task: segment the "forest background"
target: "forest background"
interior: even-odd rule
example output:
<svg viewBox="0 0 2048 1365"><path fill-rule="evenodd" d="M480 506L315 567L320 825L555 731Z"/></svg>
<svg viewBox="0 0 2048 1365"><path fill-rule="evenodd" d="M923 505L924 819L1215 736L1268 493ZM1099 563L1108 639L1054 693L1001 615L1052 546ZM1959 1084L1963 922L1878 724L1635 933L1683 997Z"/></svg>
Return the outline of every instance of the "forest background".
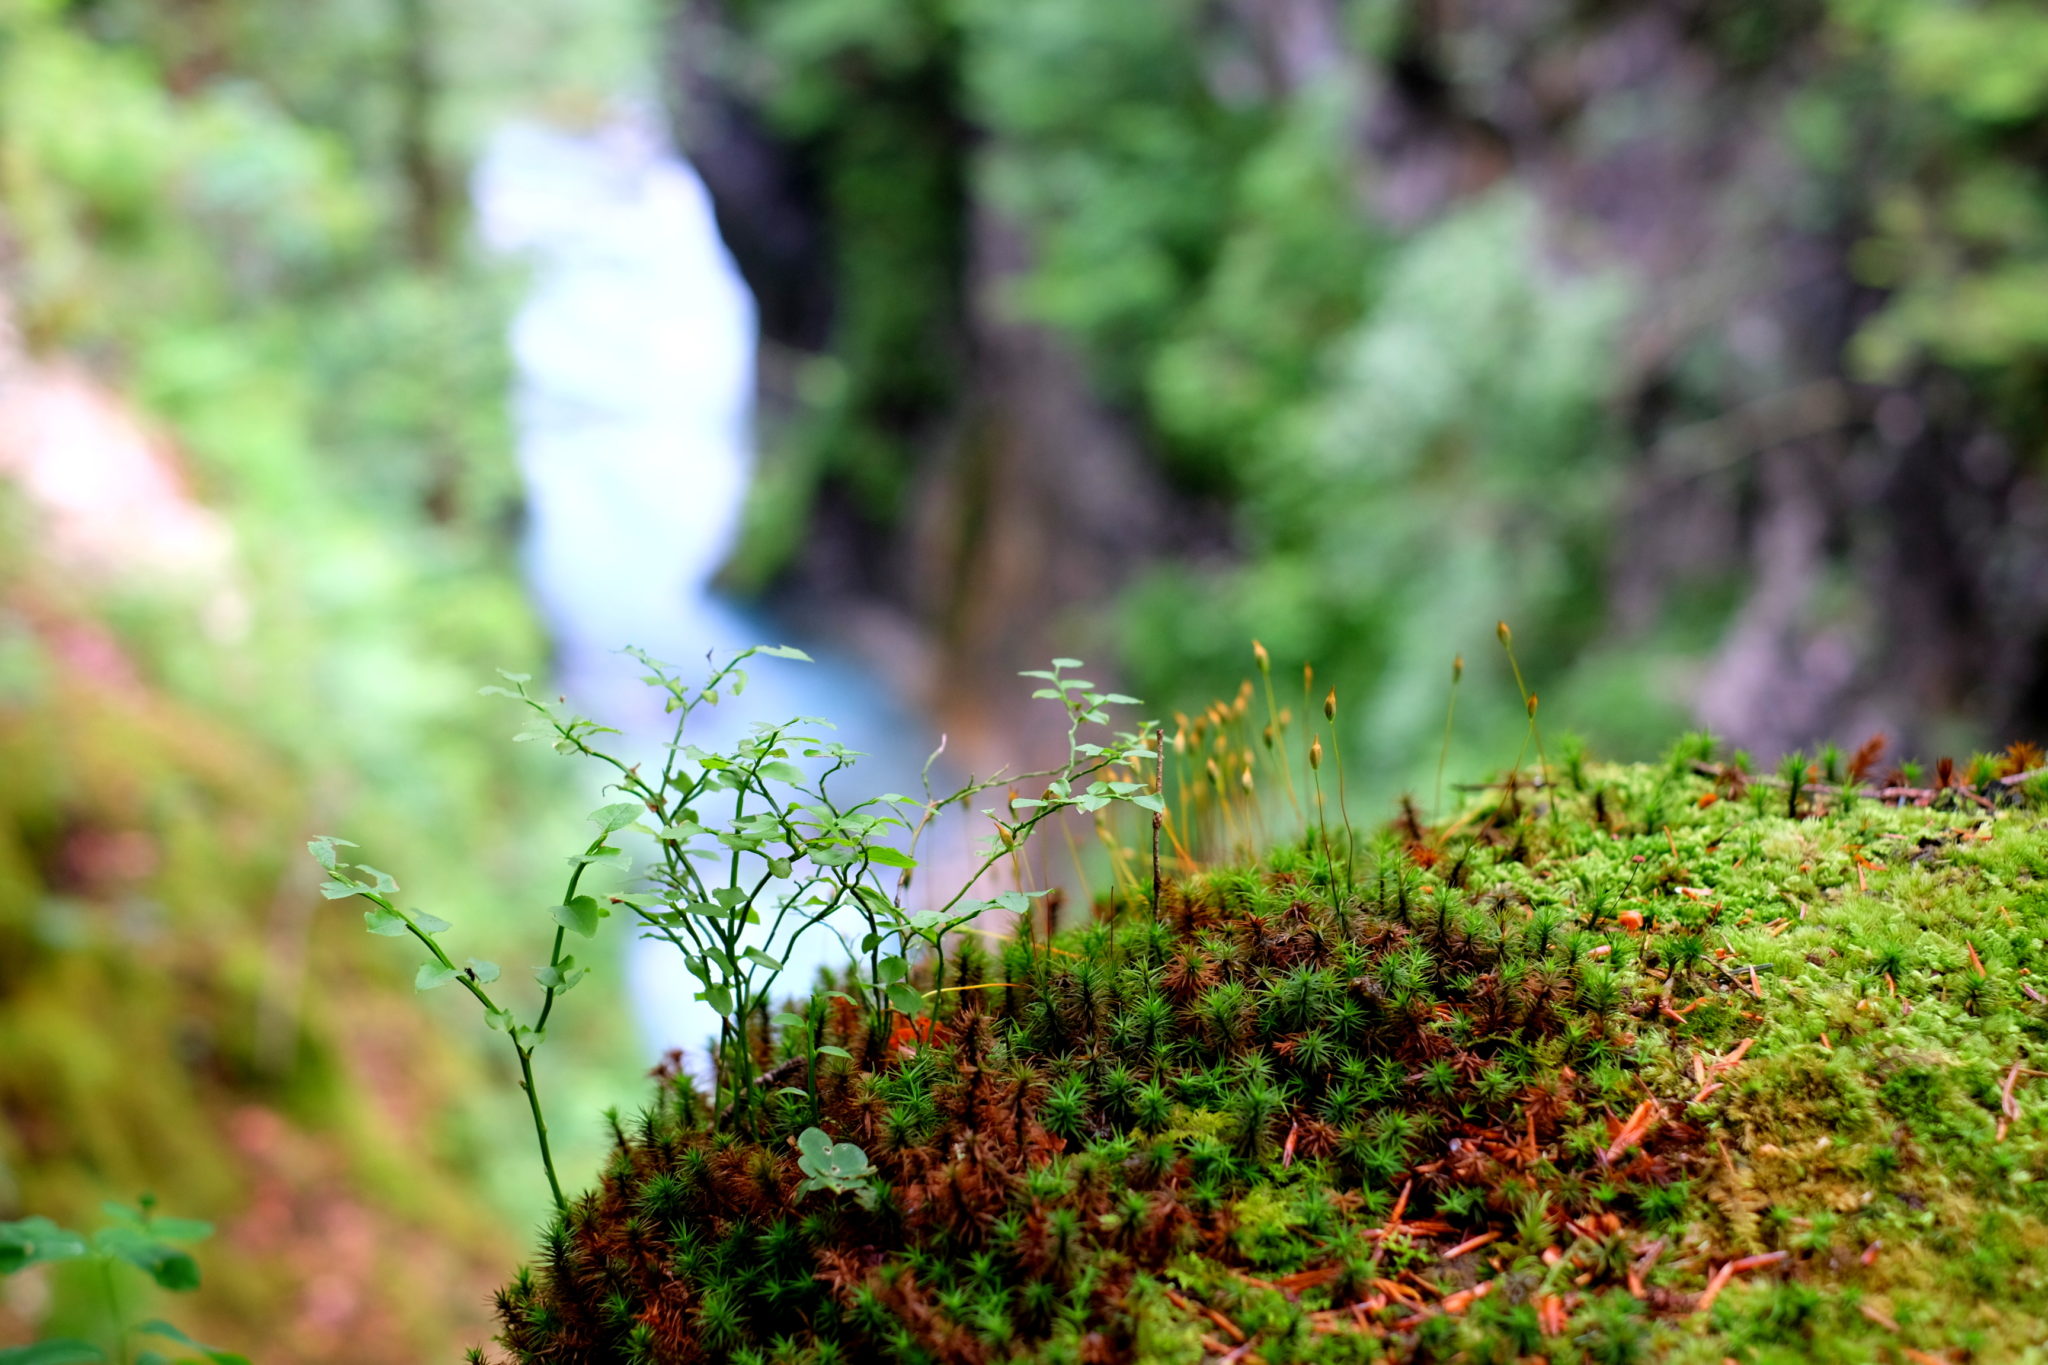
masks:
<svg viewBox="0 0 2048 1365"><path fill-rule="evenodd" d="M566 773L523 747L476 689L498 666L546 674L551 644L523 584L505 332L523 277L475 245L467 177L490 132L514 117L588 128L624 100L655 110L709 187L760 314L758 465L724 589L862 660L971 762L1032 761L1040 744L1011 675L1053 653L1085 655L1164 711L1234 690L1252 639L1341 683L1359 813L1429 780L1453 656L1470 664L1453 770L1504 763L1525 722L1489 642L1508 618L1545 714L1615 757L1644 756L1700 724L1759 755L1879 732L1925 758L2041 736L2048 716L2048 161L2048 13L1997 0L1167 0L1124 6L1069 0L333 0L0 0L0 1214L77 1221L145 1191L215 1224L194 1331L268 1361L443 1359L484 1335L488 1302L540 1208L495 1057L421 1025L435 1011L347 915L320 907L300 841L343 829L411 872L408 891L511 945L555 872L529 831L578 807ZM568 1171L595 1166L602 1104L630 1100L654 1049L619 1016L586 1015L557 1072ZM6 1280L0 1344L93 1320L97 1299L53 1275Z"/></svg>

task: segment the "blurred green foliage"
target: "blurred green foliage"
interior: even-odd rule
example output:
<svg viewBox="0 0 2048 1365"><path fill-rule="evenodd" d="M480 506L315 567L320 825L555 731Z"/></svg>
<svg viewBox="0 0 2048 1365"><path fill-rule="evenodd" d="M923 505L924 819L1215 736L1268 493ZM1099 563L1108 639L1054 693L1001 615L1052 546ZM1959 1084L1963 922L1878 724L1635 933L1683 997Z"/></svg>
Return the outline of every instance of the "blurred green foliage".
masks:
<svg viewBox="0 0 2048 1365"><path fill-rule="evenodd" d="M539 1207L495 1135L522 1104L447 1106L484 1058L419 1039L411 993L367 974L353 921L334 927L290 854L303 837L331 824L364 831L419 871L413 889L505 941L553 871L512 832L564 794L544 764L503 743L504 724L475 693L494 667L535 663L545 648L512 562L520 494L510 455L503 339L512 287L465 246L460 179L471 133L534 101L589 108L618 87L634 8L536 5L509 21L465 0L406 6L226 0L188 6L0 0L0 291L31 364L80 364L171 444L196 501L225 516L235 548L218 593L133 574L84 574L43 557L33 509L3 496L12 531L0 575L0 1164L0 1210L73 1218L105 1196L157 1188L226 1227L197 1315L212 1338L251 1343L250 1322L295 1358L422 1358L448 1350L475 1325L476 1293L399 1305L367 1299L342 1340L296 1318L312 1275L374 1283L399 1273L383 1250L350 1264L306 1234L252 1231L250 1200L285 1200L304 1229L354 1216L459 1285L478 1274L504 1224ZM627 1054L620 1019L579 1031L572 1100L609 1088ZM53 1318L90 1336L93 1292L59 1280ZM580 1165L597 1138L576 1125L563 1137ZM527 74L535 51L550 51L548 84Z"/></svg>
<svg viewBox="0 0 2048 1365"><path fill-rule="evenodd" d="M173 1292L196 1291L201 1281L197 1260L175 1243L204 1240L213 1233L209 1223L157 1214L153 1199L145 1198L138 1209L108 1201L103 1210L109 1220L88 1239L39 1216L0 1224L0 1278L42 1264L85 1262L99 1273L114 1327L115 1354L86 1340L57 1338L18 1349L0 1350L0 1361L8 1365L93 1365L97 1362L137 1360L138 1365L171 1365L171 1357L148 1346L134 1353L134 1336L190 1348L196 1354L183 1357L182 1365L250 1365L245 1356L205 1346L175 1325L158 1318L136 1323L124 1311L118 1284L139 1270L158 1288Z"/></svg>
<svg viewBox="0 0 2048 1365"><path fill-rule="evenodd" d="M1885 144L1873 163L1893 169L1872 188L1871 234L1857 245L1854 262L1865 282L1891 292L1888 305L1857 340L1856 361L1872 376L1895 375L1923 355L1981 373L2004 372L2001 388L2037 387L2042 364L2048 357L2048 323L2039 304L2048 286L2048 180L2038 155L2044 119L2048 119L2048 14L2024 2L1961 6L1934 0L1833 0L1829 8L1851 72L1862 82L1871 106L1886 111L1876 127Z"/></svg>
<svg viewBox="0 0 2048 1365"><path fill-rule="evenodd" d="M947 387L906 385L887 411L860 399L934 363L963 325L937 278L956 258L903 245L967 242L969 287L1002 290L969 312L1050 323L1085 359L1088 381L1189 493L1229 504L1237 541L1227 567L1165 569L1141 581L1119 620L1134 688L1161 700L1193 703L1243 672L1249 636L1347 683L1388 781L1412 780L1434 756L1428 723L1454 651L1487 669L1486 635L1502 615L1520 625L1540 691L1604 743L1640 750L1679 720L1689 682L1740 606L1748 569L1737 547L1660 585L1655 624L1615 624L1616 528L1628 513L1628 471L1662 432L1825 377L1871 395L1950 371L1968 386L1972 411L2032 453L2048 425L2040 370L2048 354L2048 198L2039 151L2048 105L2048 21L2034 4L1898 0L1804 0L1644 7L1635 25L1607 6L1435 8L1396 0L1288 7L971 0L757 0L735 5L719 70L824 180L841 296L822 386L798 390L795 434L771 451L739 578L767 582L833 484L854 486L878 536L892 533L933 430L974 396L972 356ZM1593 225L1603 213L1640 228L1668 189L1666 163L1728 181L1705 205L1714 252L1677 279L1647 275ZM1791 296L1814 282L1785 263L1811 257L1836 293L1791 321L1823 337L1758 362L1738 338L1744 286ZM991 218L1022 228L1029 259L1005 274L987 248ZM922 128L948 130L941 150L893 133L914 70ZM1520 725L1512 708L1466 737L1492 751ZM967 199L909 192L938 163ZM1854 568L1821 599L1849 612Z"/></svg>

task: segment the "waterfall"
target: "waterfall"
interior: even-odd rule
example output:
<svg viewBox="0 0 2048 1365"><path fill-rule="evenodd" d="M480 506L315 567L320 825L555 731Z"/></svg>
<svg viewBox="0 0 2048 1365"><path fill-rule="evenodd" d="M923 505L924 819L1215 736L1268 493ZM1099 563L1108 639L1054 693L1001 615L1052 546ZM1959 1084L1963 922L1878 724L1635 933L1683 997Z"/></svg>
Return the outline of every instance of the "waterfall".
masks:
<svg viewBox="0 0 2048 1365"><path fill-rule="evenodd" d="M639 666L616 651L633 644L691 673L706 652L784 641L789 633L712 593L712 577L734 543L751 468L756 322L753 301L719 234L708 194L691 168L669 151L649 120L625 117L583 133L527 124L506 127L493 138L475 174L474 197L486 246L527 262L530 285L511 328L518 456L530 503L525 563L532 593L556 644L556 684L579 710L625 731L631 745L652 755L670 731L657 694L639 683ZM870 754L857 771L874 790L911 790L929 739L870 675L810 641L796 640L819 661L811 666L767 660L752 670L743 711L729 701L692 723L694 743L729 743L750 722L816 714L832 720L842 740ZM669 945L642 941L626 959L632 1002L649 1045L699 1047L717 1027ZM800 992L839 946L819 934L791 961L782 986Z"/></svg>

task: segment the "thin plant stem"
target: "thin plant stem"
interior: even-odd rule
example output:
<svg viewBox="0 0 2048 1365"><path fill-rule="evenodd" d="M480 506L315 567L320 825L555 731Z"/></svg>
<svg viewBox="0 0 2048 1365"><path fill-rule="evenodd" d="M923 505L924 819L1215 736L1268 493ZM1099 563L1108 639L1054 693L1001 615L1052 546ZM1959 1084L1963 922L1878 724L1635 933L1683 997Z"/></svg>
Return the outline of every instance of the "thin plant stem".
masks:
<svg viewBox="0 0 2048 1365"><path fill-rule="evenodd" d="M533 1027L536 1032L544 1030L558 994L558 989L551 985L545 992L543 1005ZM575 897L583 874L589 864L580 862L573 868L560 904L568 905ZM549 962L551 968L558 968L565 941L565 929L559 925L555 932ZM604 845L608 836L601 835L585 849L584 857L592 856Z"/></svg>
<svg viewBox="0 0 2048 1365"><path fill-rule="evenodd" d="M1164 777L1166 748L1163 726L1155 736L1155 766L1152 785L1152 794L1162 808L1152 811L1151 828L1152 883L1151 892L1151 918L1154 925L1158 922L1161 894L1160 844L1164 815Z"/></svg>
<svg viewBox="0 0 2048 1365"><path fill-rule="evenodd" d="M99 1260L102 1282L107 1299L112 1327L121 1365L128 1365L132 1358L126 1320L113 1271L112 1257L100 1256Z"/></svg>
<svg viewBox="0 0 2048 1365"><path fill-rule="evenodd" d="M1083 903L1089 905L1093 904L1092 887L1071 828L1071 821L1063 820L1060 823L1063 840L1068 850L1078 881L1078 887ZM1111 870L1114 885L1114 869Z"/></svg>
<svg viewBox="0 0 2048 1365"><path fill-rule="evenodd" d="M805 1028L807 1048L807 1066L806 1087L811 1103L813 1125L820 1122L823 1116L822 1103L817 1084L817 1050L822 1042L824 1019L823 1014L824 996L815 993L806 1009Z"/></svg>
<svg viewBox="0 0 2048 1365"><path fill-rule="evenodd" d="M531 1065L532 1048L515 1033L510 1034L521 1067L523 1088L527 1093L538 1148L557 1211L567 1214L568 1207L555 1171L546 1123ZM409 932L427 949L441 966L455 973L455 979L494 1017L508 1017L476 979L473 971L458 969L434 938L419 927L410 915L404 915L382 894L364 891L365 898L403 919Z"/></svg>
<svg viewBox="0 0 2048 1365"><path fill-rule="evenodd" d="M528 1097L531 1116L543 1165L553 1200L558 1211L567 1214L567 1205L553 1161L547 1127L532 1069L532 1049L515 1045L521 1069L521 1087Z"/></svg>

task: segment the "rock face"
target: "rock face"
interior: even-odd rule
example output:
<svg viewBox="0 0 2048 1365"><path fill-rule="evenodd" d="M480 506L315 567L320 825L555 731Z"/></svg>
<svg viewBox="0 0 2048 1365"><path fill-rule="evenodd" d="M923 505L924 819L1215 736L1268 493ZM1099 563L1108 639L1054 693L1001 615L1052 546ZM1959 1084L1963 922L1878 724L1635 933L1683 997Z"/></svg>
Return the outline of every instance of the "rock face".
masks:
<svg viewBox="0 0 2048 1365"><path fill-rule="evenodd" d="M1999 322L2027 291L1997 271L2045 248L2035 237L1988 239L1950 208L1945 184L1998 184L2036 206L2045 192L2023 149L2048 100L1973 116L1992 95L1924 55L1929 41L1999 50L1997 29L1913 0L1880 19L1816 5L1658 3L1583 13L1491 0L1368 22L1325 0L1218 6L1165 21L1202 54L1196 94L1142 112L1244 167L1247 123L1272 133L1321 99L1343 103L1341 141L1359 230L1396 242L1420 236L1476 198L1510 187L1536 205L1536 234L1562 271L1613 271L1634 293L1605 374L1596 558L1575 591L1566 656L1666 639L1673 615L1703 616L1673 667L1693 680L1683 701L1699 720L1761 752L1883 729L1910 747L1953 736L1957 720L2001 739L2048 723L2048 571L2030 549L2048 527L2048 489L2028 448L2041 408L2014 380L2044 359L2026 329ZM1040 283L1071 222L1011 214L996 171L1019 144L1052 147L1038 169L1054 182L1097 129L1047 128L1057 113L1015 107L990 71L1059 26L1092 22L1070 10L992 41L982 12L890 5L891 39L793 48L741 0L676 0L670 58L677 124L763 303L765 342L774 354L833 353L846 402L786 404L881 441L808 463L773 579L792 602L878 612L935 643L929 676L963 680L1006 671L1043 648L1047 625L1102 597L1150 558L1214 552L1229 541L1189 487L1219 491L1262 552L1295 528L1260 523L1259 484L1294 421L1283 412L1252 439L1207 452L1220 477L1195 481L1156 382L1117 377L1152 363L1085 334L1018 322L1013 299ZM877 332L875 237L890 235L854 181L880 167L893 178L935 284ZM1154 332L1199 335L1232 256L1220 237L1183 251L1187 303L1154 316ZM1047 39L1043 83L1084 93L1100 72L1067 80L1074 51ZM1280 362L1327 374L1342 328ZM907 387L888 379L912 355L943 362ZM1158 188L1138 174L1104 192ZM1132 77L1132 107L1156 93ZM1104 18L1104 42L1129 35Z"/></svg>

